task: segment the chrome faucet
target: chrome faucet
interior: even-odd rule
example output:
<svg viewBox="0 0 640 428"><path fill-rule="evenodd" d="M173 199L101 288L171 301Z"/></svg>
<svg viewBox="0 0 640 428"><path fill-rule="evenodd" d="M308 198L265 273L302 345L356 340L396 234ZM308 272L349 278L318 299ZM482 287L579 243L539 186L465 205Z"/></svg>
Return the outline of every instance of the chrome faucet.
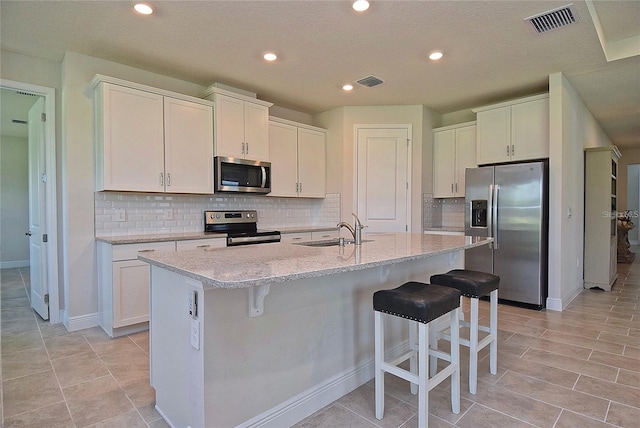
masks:
<svg viewBox="0 0 640 428"><path fill-rule="evenodd" d="M353 226L345 222L341 222L336 225L339 229L343 227L347 228L353 236L355 245L361 245L362 241L361 232L364 227L356 214L352 213L355 218L355 225Z"/></svg>

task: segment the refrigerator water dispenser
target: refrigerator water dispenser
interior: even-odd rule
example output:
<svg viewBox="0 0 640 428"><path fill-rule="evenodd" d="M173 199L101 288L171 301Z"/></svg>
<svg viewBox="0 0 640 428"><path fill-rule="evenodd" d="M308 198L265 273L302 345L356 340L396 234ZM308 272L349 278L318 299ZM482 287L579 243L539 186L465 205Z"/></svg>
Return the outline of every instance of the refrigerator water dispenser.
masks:
<svg viewBox="0 0 640 428"><path fill-rule="evenodd" d="M487 207L488 205L487 200L471 200L471 227L487 227Z"/></svg>

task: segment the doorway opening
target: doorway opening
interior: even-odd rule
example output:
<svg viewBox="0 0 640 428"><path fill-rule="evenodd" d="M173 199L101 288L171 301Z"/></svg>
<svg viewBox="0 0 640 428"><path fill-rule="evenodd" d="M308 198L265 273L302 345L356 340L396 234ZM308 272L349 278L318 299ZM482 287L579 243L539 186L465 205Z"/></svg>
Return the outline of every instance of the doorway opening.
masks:
<svg viewBox="0 0 640 428"><path fill-rule="evenodd" d="M49 319L51 323L60 323L60 312L58 278L56 188L55 105L55 90L51 88L0 79L0 107L2 120L1 153L2 166L9 165L2 172L2 200L0 206L3 234L0 267L5 268L16 267L29 274L31 305L42 318ZM36 225L35 232L31 230Z"/></svg>

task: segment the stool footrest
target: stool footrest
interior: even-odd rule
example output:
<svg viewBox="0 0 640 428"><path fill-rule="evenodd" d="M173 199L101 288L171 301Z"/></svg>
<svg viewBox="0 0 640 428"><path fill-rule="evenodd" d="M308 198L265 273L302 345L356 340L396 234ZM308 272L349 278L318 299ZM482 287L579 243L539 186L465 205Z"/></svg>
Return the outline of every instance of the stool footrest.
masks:
<svg viewBox="0 0 640 428"><path fill-rule="evenodd" d="M418 384L419 380L419 376L408 371L386 362L381 362L381 369L384 371L394 375L412 383Z"/></svg>

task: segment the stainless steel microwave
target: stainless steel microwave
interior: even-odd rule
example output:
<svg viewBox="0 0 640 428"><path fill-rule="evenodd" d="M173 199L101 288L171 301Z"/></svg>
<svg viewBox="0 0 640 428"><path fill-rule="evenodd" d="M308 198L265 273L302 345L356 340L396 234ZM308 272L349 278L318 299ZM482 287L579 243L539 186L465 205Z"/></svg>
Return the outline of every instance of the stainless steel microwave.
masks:
<svg viewBox="0 0 640 428"><path fill-rule="evenodd" d="M237 192L266 194L271 191L270 181L271 175L271 166L270 162L262 161L256 161L230 157L215 156L214 161L214 176L215 192Z"/></svg>

